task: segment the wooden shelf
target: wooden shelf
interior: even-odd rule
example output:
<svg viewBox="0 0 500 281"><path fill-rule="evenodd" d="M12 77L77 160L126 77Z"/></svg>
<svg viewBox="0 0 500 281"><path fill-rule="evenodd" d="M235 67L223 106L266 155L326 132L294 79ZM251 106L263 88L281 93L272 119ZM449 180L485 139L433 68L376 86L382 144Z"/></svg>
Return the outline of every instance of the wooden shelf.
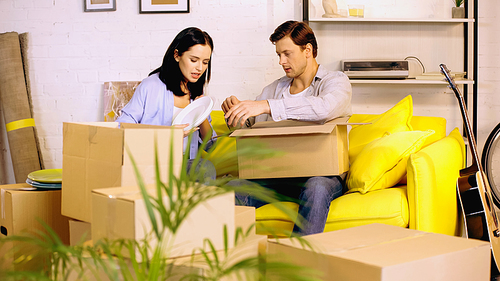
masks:
<svg viewBox="0 0 500 281"><path fill-rule="evenodd" d="M350 83L353 84L411 84L415 85L415 84L438 85L447 85L449 84L445 81L437 80L432 80L410 79L357 79L350 79ZM459 85L468 84L474 84L474 80L465 79L461 79L463 80L455 80L455 83Z"/></svg>
<svg viewBox="0 0 500 281"><path fill-rule="evenodd" d="M467 19L463 18L459 19L445 18L441 19L433 18L355 18L348 17L346 18L319 18L309 19L310 22L397 22L420 23L455 23L474 22L474 19Z"/></svg>

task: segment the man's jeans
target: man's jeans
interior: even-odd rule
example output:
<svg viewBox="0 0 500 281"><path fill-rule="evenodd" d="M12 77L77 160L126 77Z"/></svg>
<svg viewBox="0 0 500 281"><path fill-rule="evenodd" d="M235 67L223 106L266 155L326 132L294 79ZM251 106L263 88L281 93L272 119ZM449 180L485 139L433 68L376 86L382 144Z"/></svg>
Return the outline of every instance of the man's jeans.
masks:
<svg viewBox="0 0 500 281"><path fill-rule="evenodd" d="M201 159L197 164L196 168L195 169L195 176L198 176L197 181L198 181L200 177L204 179L204 183L207 184L212 180L216 180L216 171L215 166L211 162L207 160ZM187 163L187 173L191 172L192 165L194 161L193 159L189 159ZM200 175L200 173L203 173L203 176Z"/></svg>
<svg viewBox="0 0 500 281"><path fill-rule="evenodd" d="M284 197L282 201L289 201L299 203L299 207L298 214L304 218L302 224L302 229L295 224L293 232L298 235L308 235L323 232L328 214L331 201L343 194L343 187L341 178L337 176L333 177L292 178L253 180L251 181L265 187L273 190ZM237 205L260 207L268 203L264 202L252 196L252 194L241 194L237 193L235 200ZM229 184L235 186L239 186L250 183L246 180L239 179L230 181Z"/></svg>

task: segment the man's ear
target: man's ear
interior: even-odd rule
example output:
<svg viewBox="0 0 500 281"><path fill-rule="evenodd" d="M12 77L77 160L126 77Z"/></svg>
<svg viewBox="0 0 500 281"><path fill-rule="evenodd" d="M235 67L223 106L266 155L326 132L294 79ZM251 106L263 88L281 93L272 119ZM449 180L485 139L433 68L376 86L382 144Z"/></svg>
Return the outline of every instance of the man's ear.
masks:
<svg viewBox="0 0 500 281"><path fill-rule="evenodd" d="M307 43L305 47L306 57L308 58L312 56L313 54L313 48L311 43Z"/></svg>

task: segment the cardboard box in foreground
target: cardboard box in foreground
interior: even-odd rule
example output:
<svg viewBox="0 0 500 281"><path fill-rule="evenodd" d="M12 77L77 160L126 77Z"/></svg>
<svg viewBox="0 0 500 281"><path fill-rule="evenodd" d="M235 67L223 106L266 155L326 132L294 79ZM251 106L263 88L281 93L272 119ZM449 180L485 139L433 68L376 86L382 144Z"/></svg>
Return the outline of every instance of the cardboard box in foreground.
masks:
<svg viewBox="0 0 500 281"><path fill-rule="evenodd" d="M33 187L23 182L22 184L0 185L0 208L1 212L0 217L0 238L16 235L23 235L27 232L33 233L37 231L48 233L39 221L40 220L48 225L59 237L63 243L69 244L69 219L61 214L61 190L46 191L28 190ZM37 249L33 244L21 245L16 242L16 246L21 248L13 254L15 259L20 256L27 256L37 253ZM0 257L5 258L7 257L12 258L10 255L6 255L14 244L10 243L8 244L0 245ZM35 270L42 265L36 258L28 264L19 268L23 269L28 269ZM3 261L9 262L9 259ZM0 272L2 266L0 263Z"/></svg>
<svg viewBox="0 0 500 281"><path fill-rule="evenodd" d="M278 122L269 121L256 123L252 128L236 130L230 136L236 138L238 155L239 177L245 179L294 177L326 176L339 175L349 170L348 158L347 117L345 118L338 118L321 125L313 123L289 120ZM263 144L268 148L283 154L275 157L263 157L257 154L245 153L254 143L248 140L254 140Z"/></svg>
<svg viewBox="0 0 500 281"><path fill-rule="evenodd" d="M268 260L278 260L292 262L317 270L323 274L320 278L324 280L349 281L399 281L403 280L408 281L418 280L431 281L451 280L456 281L486 281L490 280L490 272L491 252L489 243L477 240L430 233L381 224L371 224L342 230L317 234L303 237L318 248L316 252L305 249L296 241L292 243L290 239L282 239L278 242L269 240L268 247Z"/></svg>
<svg viewBox="0 0 500 281"><path fill-rule="evenodd" d="M127 149L133 157L145 182L150 183L155 182L155 143L158 148L158 155L162 180L167 182L171 151L174 165L173 170L175 175L179 175L182 162L182 129L175 129L171 127L121 123L121 129L118 122L93 122L89 123L63 123L63 163L62 214L81 221L91 222L91 189L137 185L136 176Z"/></svg>
<svg viewBox="0 0 500 281"><path fill-rule="evenodd" d="M137 187L121 187L117 188L97 189L92 191L92 240L95 242L102 238L117 239L132 239L141 242L147 233L151 233L152 227L143 198ZM167 257L174 257L190 255L195 248L202 247L205 238L210 239L216 250L224 250L224 240L223 227L227 226L229 241L233 241L235 220L234 192L230 192L207 200L195 207L184 220L171 243L171 249L167 249ZM156 246L157 240L153 238L150 242L151 248ZM148 189L152 197L156 194L156 189ZM169 200L165 197L163 203L168 204ZM129 253L124 253L127 257Z"/></svg>
<svg viewBox="0 0 500 281"><path fill-rule="evenodd" d="M194 274L208 278L213 276L213 268L207 263L206 258L208 258L213 261L214 257L209 251L206 256L199 253L187 256L167 259L166 262L169 266L168 280L172 281L191 280L186 276ZM237 247L232 247L228 250L227 259L224 250L216 251L220 264L224 264L223 270L229 268L233 265L246 259L259 259L259 262L264 262L262 254L265 256L268 236L256 235L247 238L239 243ZM96 264L90 256L83 260L83 271L81 276L78 276L77 272L71 271L65 280L70 281L81 280L83 275L87 281L105 281L112 280L101 266L96 267ZM122 267L116 265L117 261L108 260L108 257L102 255L103 263L97 265L102 265L110 269L121 270L118 274L118 279L122 280L122 271L128 272L135 277L134 266L132 260L125 259L126 268ZM257 280L259 276L259 270L254 267L253 270L245 270L246 276L240 271L238 277L234 274L218 279L218 280L223 281L237 280L244 281Z"/></svg>

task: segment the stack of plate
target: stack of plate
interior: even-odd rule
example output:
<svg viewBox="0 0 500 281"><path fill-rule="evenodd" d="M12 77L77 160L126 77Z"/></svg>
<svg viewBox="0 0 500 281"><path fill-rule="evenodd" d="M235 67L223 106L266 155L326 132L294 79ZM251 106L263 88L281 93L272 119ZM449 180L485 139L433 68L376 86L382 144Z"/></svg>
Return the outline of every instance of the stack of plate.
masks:
<svg viewBox="0 0 500 281"><path fill-rule="evenodd" d="M54 190L61 189L62 185L62 169L46 169L42 170L35 171L29 174L26 183L38 189L43 190Z"/></svg>

